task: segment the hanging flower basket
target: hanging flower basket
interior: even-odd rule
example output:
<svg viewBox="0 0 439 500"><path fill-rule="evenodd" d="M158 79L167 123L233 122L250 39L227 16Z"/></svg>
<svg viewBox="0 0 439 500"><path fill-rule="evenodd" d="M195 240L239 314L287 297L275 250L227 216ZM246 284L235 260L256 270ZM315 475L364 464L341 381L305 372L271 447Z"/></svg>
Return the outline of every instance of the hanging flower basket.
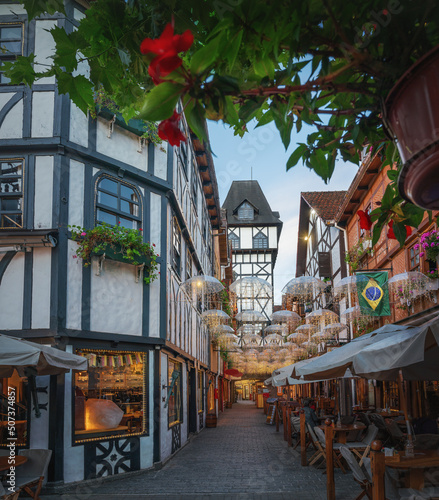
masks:
<svg viewBox="0 0 439 500"><path fill-rule="evenodd" d="M398 185L402 196L419 206L426 209L439 209L439 203L439 46L437 46L418 61L406 72L389 93L385 105L385 122L392 135L397 138L399 152L404 165L399 176Z"/></svg>
<svg viewBox="0 0 439 500"><path fill-rule="evenodd" d="M157 279L157 264L156 260L158 256L154 251L154 244L146 243L143 240L142 230L129 229L119 226L111 226L107 224L102 224L91 229L85 229L78 226L68 226L72 234L72 239L78 243L78 247L74 258L79 257L83 259L84 267L90 265L92 256L103 256L107 259L137 266L143 266L144 276L144 281L148 284Z"/></svg>

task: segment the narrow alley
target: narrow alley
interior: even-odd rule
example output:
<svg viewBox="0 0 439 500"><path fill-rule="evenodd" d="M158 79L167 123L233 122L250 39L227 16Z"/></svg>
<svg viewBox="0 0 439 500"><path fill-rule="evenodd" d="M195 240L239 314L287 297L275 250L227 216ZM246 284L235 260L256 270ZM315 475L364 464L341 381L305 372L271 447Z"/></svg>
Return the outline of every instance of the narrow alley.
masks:
<svg viewBox="0 0 439 500"><path fill-rule="evenodd" d="M133 475L103 481L99 484L87 484L83 482L76 487L72 487L60 496L43 495L41 500L100 500L153 498L171 500L196 498L237 499L326 500L326 476L323 469L300 466L300 453L288 447L283 438L283 432L276 433L275 426L266 425L263 410L255 408L254 403L244 401L233 405L233 409L227 409L220 417L216 428L206 428L159 470L145 471ZM360 491L350 473L343 475L337 468L335 472L336 500L352 500Z"/></svg>

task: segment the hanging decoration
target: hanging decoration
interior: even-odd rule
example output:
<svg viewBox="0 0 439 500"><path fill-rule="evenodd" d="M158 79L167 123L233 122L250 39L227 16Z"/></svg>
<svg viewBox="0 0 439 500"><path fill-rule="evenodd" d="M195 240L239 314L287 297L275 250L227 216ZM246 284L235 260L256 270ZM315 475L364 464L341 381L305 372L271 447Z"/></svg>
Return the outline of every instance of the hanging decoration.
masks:
<svg viewBox="0 0 439 500"><path fill-rule="evenodd" d="M421 297L429 294L432 290L432 281L422 273L418 272L405 272L396 275L389 279L388 283L390 292L393 292L395 298L406 308L410 307L415 300Z"/></svg>
<svg viewBox="0 0 439 500"><path fill-rule="evenodd" d="M266 317L261 312L254 310L246 310L236 314L235 318L237 321L244 322L255 323L266 322L268 321Z"/></svg>
<svg viewBox="0 0 439 500"><path fill-rule="evenodd" d="M226 324L231 319L229 315L227 315L224 311L215 309L211 309L206 311L201 314L202 321L208 328L210 332L214 331L218 326Z"/></svg>
<svg viewBox="0 0 439 500"><path fill-rule="evenodd" d="M308 324L321 325L326 325L334 322L338 320L338 315L334 312L330 310L326 309L319 309L309 313L305 318L305 319Z"/></svg>
<svg viewBox="0 0 439 500"><path fill-rule="evenodd" d="M300 303L305 303L314 299L326 289L327 285L321 280L311 276L301 276L303 277L294 278L287 283L281 292L286 295L291 299Z"/></svg>

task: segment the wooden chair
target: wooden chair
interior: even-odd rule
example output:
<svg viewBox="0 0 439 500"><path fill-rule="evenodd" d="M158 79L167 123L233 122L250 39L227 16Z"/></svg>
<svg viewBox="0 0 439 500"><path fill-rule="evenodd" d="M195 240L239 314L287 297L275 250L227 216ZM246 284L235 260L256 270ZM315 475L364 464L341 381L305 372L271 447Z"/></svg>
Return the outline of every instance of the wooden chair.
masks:
<svg viewBox="0 0 439 500"><path fill-rule="evenodd" d="M4 487L1 482L0 485L0 499L3 500L17 500L20 492L20 490L18 489L12 493L13 492L7 492L4 488Z"/></svg>
<svg viewBox="0 0 439 500"><path fill-rule="evenodd" d="M349 442L345 444L360 460L359 465L361 466L364 460L368 455L370 451L371 443L375 440L378 433L378 428L372 423L368 428L365 436L363 440L358 442Z"/></svg>
<svg viewBox="0 0 439 500"><path fill-rule="evenodd" d="M26 493L32 498L39 500L39 495L43 485L44 478L47 473L48 466L51 458L52 452L51 450L43 449L25 449L20 450L19 454L27 457L28 459L26 463L17 468L16 473L16 486ZM31 490L35 487L35 491Z"/></svg>
<svg viewBox="0 0 439 500"><path fill-rule="evenodd" d="M366 495L368 499L372 500L372 491L371 478L367 472L363 470L353 454L347 446L343 445L338 448L341 454L347 463L353 474L354 480L361 486L362 492L354 500L359 500Z"/></svg>
<svg viewBox="0 0 439 500"><path fill-rule="evenodd" d="M307 424L308 432L311 440L313 441L314 447L317 450L309 460L309 465L313 465L323 457L323 461L316 467L318 467L324 463L326 458L326 454L325 451L319 441L313 429L310 425L311 424Z"/></svg>
<svg viewBox="0 0 439 500"><path fill-rule="evenodd" d="M326 460L326 440L324 431L318 427L315 427L314 430L315 434L317 437L317 441L320 443L322 451L323 451L325 460ZM343 465L340 460L339 455L339 449L341 445L338 443L333 443L333 453L334 463L342 470L345 475L346 471Z"/></svg>

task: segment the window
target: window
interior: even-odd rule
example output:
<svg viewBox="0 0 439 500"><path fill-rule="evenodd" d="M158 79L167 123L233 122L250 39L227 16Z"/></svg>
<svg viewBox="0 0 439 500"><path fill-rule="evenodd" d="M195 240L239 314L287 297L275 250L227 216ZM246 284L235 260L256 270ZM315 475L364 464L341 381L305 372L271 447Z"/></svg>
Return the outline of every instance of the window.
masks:
<svg viewBox="0 0 439 500"><path fill-rule="evenodd" d="M13 443L17 446L28 446L28 385L26 377L20 377L15 370L13 374L10 378L0 378L0 450L13 442L7 438L17 438ZM8 416L14 420L15 425L11 427L8 424Z"/></svg>
<svg viewBox="0 0 439 500"><path fill-rule="evenodd" d="M192 187L192 196L195 209L195 211L198 211L198 180L197 169L195 168L193 172Z"/></svg>
<svg viewBox="0 0 439 500"><path fill-rule="evenodd" d="M172 359L168 359L168 386L167 388L169 397L168 398L168 421L169 427L182 421L183 410L182 405L182 364Z"/></svg>
<svg viewBox="0 0 439 500"><path fill-rule="evenodd" d="M193 262L191 253L189 249L187 249L186 258L186 279L190 279L192 276L192 270Z"/></svg>
<svg viewBox="0 0 439 500"><path fill-rule="evenodd" d="M188 156L187 147L186 143L182 141L180 147L180 157L183 169L185 173L186 177L187 177Z"/></svg>
<svg viewBox="0 0 439 500"><path fill-rule="evenodd" d="M236 234L232 233L230 233L228 238L231 243L232 247L232 249L239 249L240 247L240 243L239 238Z"/></svg>
<svg viewBox="0 0 439 500"><path fill-rule="evenodd" d="M172 250L172 263L174 271L180 276L181 270L181 232L176 218L174 216L172 228L173 233L172 238L173 243Z"/></svg>
<svg viewBox="0 0 439 500"><path fill-rule="evenodd" d="M253 238L253 248L258 249L264 249L268 248L268 237L262 233L260 232L255 236Z"/></svg>
<svg viewBox="0 0 439 500"><path fill-rule="evenodd" d="M204 406L203 389L204 388L203 381L203 373L202 371L198 371L197 376L198 380L197 381L197 403L198 411L201 412L204 410Z"/></svg>
<svg viewBox="0 0 439 500"><path fill-rule="evenodd" d="M415 249L416 245L414 245L409 248L408 252L409 256L409 270L412 271L420 271L420 250L419 246Z"/></svg>
<svg viewBox="0 0 439 500"><path fill-rule="evenodd" d="M238 212L238 219L241 220L253 220L254 218L254 208L247 202L245 202L239 207Z"/></svg>
<svg viewBox="0 0 439 500"><path fill-rule="evenodd" d="M73 390L74 404L74 423L75 443L104 438L111 436L142 434L146 432L146 400L145 361L144 354L140 352L96 350L77 350L76 354L88 357L89 367L87 371L75 373Z"/></svg>
<svg viewBox="0 0 439 500"><path fill-rule="evenodd" d="M24 159L12 159L10 160L0 160L0 228L23 228L23 181Z"/></svg>
<svg viewBox="0 0 439 500"><path fill-rule="evenodd" d="M130 229L139 229L141 226L141 205L140 196L137 190L134 186L107 176L102 176L97 180L96 197L96 220L97 224L107 223L114 226L119 224L123 227Z"/></svg>
<svg viewBox="0 0 439 500"><path fill-rule="evenodd" d="M10 79L5 76L2 70L4 62L15 60L18 55L23 55L23 35L24 25L20 23L18 24L0 24L0 84L6 84L10 82Z"/></svg>

